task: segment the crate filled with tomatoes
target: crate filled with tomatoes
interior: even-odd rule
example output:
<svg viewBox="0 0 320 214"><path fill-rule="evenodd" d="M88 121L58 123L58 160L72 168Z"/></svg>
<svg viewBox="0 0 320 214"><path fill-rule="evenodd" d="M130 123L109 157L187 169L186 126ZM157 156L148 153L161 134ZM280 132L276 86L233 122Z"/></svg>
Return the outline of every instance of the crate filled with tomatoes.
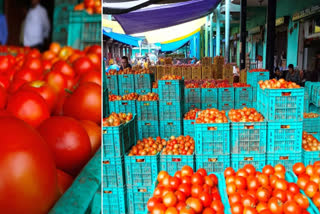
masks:
<svg viewBox="0 0 320 214"><path fill-rule="evenodd" d="M197 112L201 111L200 109L196 108L189 111L184 115L183 124L183 133L186 137L188 135L195 139L195 121Z"/></svg>
<svg viewBox="0 0 320 214"><path fill-rule="evenodd" d="M306 165L313 164L317 161L320 160L320 134L312 134L304 132L303 131L302 144L302 159L304 164Z"/></svg>
<svg viewBox="0 0 320 214"><path fill-rule="evenodd" d="M308 113L304 113L303 124L303 131L311 133L320 133L320 114L312 112Z"/></svg>
<svg viewBox="0 0 320 214"><path fill-rule="evenodd" d="M213 108L218 108L218 90L216 87L215 81L205 80L201 85L201 107L202 109Z"/></svg>
<svg viewBox="0 0 320 214"><path fill-rule="evenodd" d="M246 106L247 107L252 107L252 88L250 85L243 83L233 83L234 90L235 95L234 93L235 100L234 98L235 105L235 109L238 109Z"/></svg>
<svg viewBox="0 0 320 214"><path fill-rule="evenodd" d="M165 75L159 80L158 81L159 95L160 101L177 101L179 102L183 100L184 94L183 96L184 92L183 81L181 76L167 75Z"/></svg>

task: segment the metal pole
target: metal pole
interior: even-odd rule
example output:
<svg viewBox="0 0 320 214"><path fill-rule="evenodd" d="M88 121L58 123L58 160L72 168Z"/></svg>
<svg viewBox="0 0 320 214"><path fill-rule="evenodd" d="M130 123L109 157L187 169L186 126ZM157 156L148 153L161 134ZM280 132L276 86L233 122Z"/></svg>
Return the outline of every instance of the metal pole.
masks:
<svg viewBox="0 0 320 214"><path fill-rule="evenodd" d="M210 43L210 57L213 57L213 13L211 13L210 16L210 41L209 39Z"/></svg>
<svg viewBox="0 0 320 214"><path fill-rule="evenodd" d="M240 24L240 61L240 69L245 69L246 65L246 14L247 4L247 0L241 0L240 4L241 4Z"/></svg>
<svg viewBox="0 0 320 214"><path fill-rule="evenodd" d="M220 4L219 4L216 11L216 17L217 15L216 22L216 56L220 56Z"/></svg>
<svg viewBox="0 0 320 214"><path fill-rule="evenodd" d="M275 31L276 11L276 0L268 0L267 15L267 37L266 56L266 66L268 70L272 73L273 73L274 69L274 62L275 38Z"/></svg>
<svg viewBox="0 0 320 214"><path fill-rule="evenodd" d="M193 45L193 57L197 57L197 46L196 41L197 43L196 36L194 36L193 39L194 40Z"/></svg>
<svg viewBox="0 0 320 214"><path fill-rule="evenodd" d="M229 60L229 52L230 46L229 48L230 31L230 0L225 0L225 60L228 64Z"/></svg>
<svg viewBox="0 0 320 214"><path fill-rule="evenodd" d="M208 56L208 26L209 16L206 17L205 30L205 56Z"/></svg>

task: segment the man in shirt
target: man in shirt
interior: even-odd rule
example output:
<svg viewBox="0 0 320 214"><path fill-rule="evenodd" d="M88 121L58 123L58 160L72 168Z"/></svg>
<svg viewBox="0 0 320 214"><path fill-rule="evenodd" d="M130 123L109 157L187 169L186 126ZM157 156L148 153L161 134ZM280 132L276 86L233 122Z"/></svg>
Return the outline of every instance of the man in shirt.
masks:
<svg viewBox="0 0 320 214"><path fill-rule="evenodd" d="M50 30L50 24L47 13L46 9L40 5L40 0L31 0L31 5L32 5L27 14L25 22L24 33L24 45L30 47L40 49L38 50L43 51L44 47L44 42L46 38L48 38Z"/></svg>
<svg viewBox="0 0 320 214"><path fill-rule="evenodd" d="M287 74L286 75L286 81L289 81L294 82L299 85L300 85L301 81L300 74L300 72L296 70L294 70L294 67L291 63L288 67L288 69L289 69Z"/></svg>
<svg viewBox="0 0 320 214"><path fill-rule="evenodd" d="M121 60L121 65L120 70L124 70L126 68L132 68L131 64L129 64L128 57L127 56L123 56Z"/></svg>

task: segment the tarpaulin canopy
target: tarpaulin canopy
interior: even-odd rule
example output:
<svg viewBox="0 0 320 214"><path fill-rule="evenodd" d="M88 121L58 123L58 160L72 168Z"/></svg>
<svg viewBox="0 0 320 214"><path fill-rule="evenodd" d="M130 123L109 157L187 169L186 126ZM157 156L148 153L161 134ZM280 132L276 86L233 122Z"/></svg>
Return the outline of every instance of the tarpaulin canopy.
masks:
<svg viewBox="0 0 320 214"><path fill-rule="evenodd" d="M217 7L221 0L190 0L190 1L179 3L163 5L155 7L142 9L128 13L114 16L119 23L127 34L132 34L149 31L153 30L172 26L180 24L200 18L212 12L213 9Z"/></svg>
<svg viewBox="0 0 320 214"><path fill-rule="evenodd" d="M106 14L116 14L127 13L131 11L136 10L154 3L160 2L162 0L104 0L103 3L103 13Z"/></svg>
<svg viewBox="0 0 320 214"><path fill-rule="evenodd" d="M122 43L138 47L141 46L142 40L143 39L139 38L123 34L116 33L111 31L104 27L103 32L104 35L109 37Z"/></svg>

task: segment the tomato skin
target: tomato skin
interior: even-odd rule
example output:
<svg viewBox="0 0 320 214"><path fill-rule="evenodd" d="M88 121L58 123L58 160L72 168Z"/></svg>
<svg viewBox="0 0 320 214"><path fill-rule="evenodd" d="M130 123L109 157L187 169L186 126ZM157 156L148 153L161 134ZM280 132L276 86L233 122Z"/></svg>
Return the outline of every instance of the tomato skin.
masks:
<svg viewBox="0 0 320 214"><path fill-rule="evenodd" d="M241 202L241 195L240 194L236 192L236 193L229 195L229 201L230 205L232 205L236 203Z"/></svg>
<svg viewBox="0 0 320 214"><path fill-rule="evenodd" d="M90 140L91 145L92 155L94 155L100 147L101 145L101 130L100 126L99 126L95 123L91 121L85 120L83 120L78 122L82 123L81 124L85 129L86 130Z"/></svg>
<svg viewBox="0 0 320 214"><path fill-rule="evenodd" d="M248 174L249 175L253 175L257 172L256 171L255 167L251 164L246 164L243 168Z"/></svg>
<svg viewBox="0 0 320 214"><path fill-rule="evenodd" d="M75 90L71 96L67 98L64 104L63 109L64 115L69 116L81 120L90 120L99 124L101 121L101 87L94 83L86 83L81 85Z"/></svg>
<svg viewBox="0 0 320 214"><path fill-rule="evenodd" d="M288 186L288 191L292 192L294 194L298 194L299 192L299 188L297 184L293 183L289 183Z"/></svg>
<svg viewBox="0 0 320 214"><path fill-rule="evenodd" d="M243 206L241 202L238 202L231 205L231 213L234 214L243 214L244 207Z"/></svg>
<svg viewBox="0 0 320 214"><path fill-rule="evenodd" d="M309 202L308 198L304 195L300 193L296 194L294 197L294 201L303 209L307 209L309 206ZM320 195L319 191L318 194ZM313 198L314 200L315 195ZM317 204L316 206L318 207Z"/></svg>
<svg viewBox="0 0 320 214"><path fill-rule="evenodd" d="M302 211L301 208L296 202L292 201L289 201L285 203L283 207L284 213L285 214L301 214Z"/></svg>
<svg viewBox="0 0 320 214"><path fill-rule="evenodd" d="M236 176L235 180L235 184L238 190L239 189L245 189L247 188L247 184L246 179L245 177Z"/></svg>
<svg viewBox="0 0 320 214"><path fill-rule="evenodd" d="M32 214L38 214L47 213L59 196L57 184L57 178L56 167L50 149L35 129L23 121L13 117L1 117L0 122L1 147L0 154L0 184L0 205L2 213L8 213L17 214L21 213Z"/></svg>
<svg viewBox="0 0 320 214"><path fill-rule="evenodd" d="M260 187L257 191L256 196L257 194L257 199L261 202L268 202L269 198L270 200L271 195L270 191L264 187Z"/></svg>
<svg viewBox="0 0 320 214"><path fill-rule="evenodd" d="M294 173L298 176L304 173L305 171L305 167L303 163L296 163L292 166L294 167L292 168Z"/></svg>
<svg viewBox="0 0 320 214"><path fill-rule="evenodd" d="M87 52L88 53L92 53L97 54L101 59L102 50L101 46L97 45L94 45L90 46Z"/></svg>
<svg viewBox="0 0 320 214"><path fill-rule="evenodd" d="M180 184L178 188L178 190L184 193L186 197L190 196L191 194L191 187L187 184Z"/></svg>
<svg viewBox="0 0 320 214"><path fill-rule="evenodd" d="M14 74L14 79L21 79L26 81L27 82L35 81L39 79L40 79L42 74L29 69L22 69L18 71Z"/></svg>
<svg viewBox="0 0 320 214"><path fill-rule="evenodd" d="M94 69L93 63L91 61L87 56L83 56L79 58L73 63L73 67L78 75L80 75L80 76Z"/></svg>
<svg viewBox="0 0 320 214"><path fill-rule="evenodd" d="M86 131L79 122L72 118L66 117L51 117L42 123L38 128L40 135L45 139L47 143L50 147L53 152L54 158L58 169L60 169L72 175L76 175L87 162L90 158L92 153L91 148L90 140Z"/></svg>
<svg viewBox="0 0 320 214"><path fill-rule="evenodd" d="M28 57L24 63L23 65L23 69L31 70L35 72L40 73L43 71L42 62L40 58L36 57L37 58Z"/></svg>
<svg viewBox="0 0 320 214"><path fill-rule="evenodd" d="M56 71L61 73L67 77L70 78L74 78L75 76L75 71L73 69L67 62L60 60L61 61L57 61L54 65L53 63L52 70L52 71Z"/></svg>
<svg viewBox="0 0 320 214"><path fill-rule="evenodd" d="M251 207L255 206L254 198L252 196L248 195L244 196L241 200L241 201L244 207Z"/></svg>
<svg viewBox="0 0 320 214"><path fill-rule="evenodd" d="M266 167L265 165L262 171L262 173L268 175L269 176L275 173L275 172L274 168L270 165L266 165Z"/></svg>
<svg viewBox="0 0 320 214"><path fill-rule="evenodd" d="M305 194L310 198L314 198L313 197L318 190L319 189L319 185L318 185L314 182L313 181L309 181L306 185L304 189Z"/></svg>
<svg viewBox="0 0 320 214"><path fill-rule="evenodd" d="M202 177L200 173L194 173L191 177L191 182L194 186L194 184L202 185L204 182L204 178Z"/></svg>
<svg viewBox="0 0 320 214"><path fill-rule="evenodd" d="M163 204L168 208L171 207L175 206L178 200L177 199L177 198L173 192L169 192L167 193L166 193L162 199Z"/></svg>
<svg viewBox="0 0 320 214"><path fill-rule="evenodd" d="M227 167L224 172L224 176L225 178L229 176L235 175L235 170L231 167Z"/></svg>
<svg viewBox="0 0 320 214"><path fill-rule="evenodd" d="M81 76L80 80L80 84L87 82L92 82L97 84L101 86L101 73L97 71L90 71L86 73Z"/></svg>
<svg viewBox="0 0 320 214"><path fill-rule="evenodd" d="M178 214L178 210L174 207L169 207L165 212L165 214Z"/></svg>
<svg viewBox="0 0 320 214"><path fill-rule="evenodd" d="M252 175L248 177L247 180L247 186L248 190L257 190L259 187L259 182L257 178L254 176Z"/></svg>
<svg viewBox="0 0 320 214"><path fill-rule="evenodd" d="M67 78L61 73L57 71L51 71L45 75L45 80L51 87L55 89L55 91L59 94L63 92L66 87L67 89Z"/></svg>
<svg viewBox="0 0 320 214"><path fill-rule="evenodd" d="M160 202L161 201L157 198L153 197L149 199L147 203L147 208L150 213L158 202L159 204Z"/></svg>
<svg viewBox="0 0 320 214"><path fill-rule="evenodd" d="M186 204L193 209L196 213L200 213L202 211L203 207L201 202L200 199L192 197L191 197L186 200Z"/></svg>
<svg viewBox="0 0 320 214"><path fill-rule="evenodd" d="M209 207L211 203L212 199L212 196L208 193L203 192L199 194L199 198L201 201L203 206L205 207Z"/></svg>
<svg viewBox="0 0 320 214"><path fill-rule="evenodd" d="M73 177L62 171L58 169L57 168L57 173L58 185L59 191L61 195L64 194L64 193L71 185L73 181Z"/></svg>
<svg viewBox="0 0 320 214"><path fill-rule="evenodd" d="M200 194L203 190L202 186L198 184L194 184L193 186L192 184L191 191L191 196L194 197L198 198Z"/></svg>
<svg viewBox="0 0 320 214"><path fill-rule="evenodd" d="M162 183L162 181L167 175L168 177L168 173L165 171L160 171L157 177L158 182L161 183Z"/></svg>
<svg viewBox="0 0 320 214"><path fill-rule="evenodd" d="M6 107L7 101L7 93L5 89L5 88L0 85L0 109L4 109Z"/></svg>
<svg viewBox="0 0 320 214"><path fill-rule="evenodd" d="M165 214L166 206L161 203L159 203L155 205L151 213L152 214Z"/></svg>
<svg viewBox="0 0 320 214"><path fill-rule="evenodd" d="M188 176L192 177L191 176L193 175L193 169L189 166L185 165L187 166L183 166L181 170L181 177Z"/></svg>
<svg viewBox="0 0 320 214"><path fill-rule="evenodd" d="M251 207L245 207L243 213L244 214L258 214L258 213L255 208Z"/></svg>
<svg viewBox="0 0 320 214"><path fill-rule="evenodd" d="M205 169L201 168L196 171L196 172L200 174L200 175L204 177L207 176L207 173Z"/></svg>
<svg viewBox="0 0 320 214"><path fill-rule="evenodd" d="M219 201L215 200L217 201L212 201L211 205L209 206L212 208L217 212L220 212L224 210L224 206L221 201Z"/></svg>
<svg viewBox="0 0 320 214"><path fill-rule="evenodd" d="M196 214L196 212L190 207L186 206L184 207L180 210L180 214Z"/></svg>
<svg viewBox="0 0 320 214"><path fill-rule="evenodd" d="M283 214L283 204L280 199L278 199L274 197L273 197L269 200L268 205L268 207L270 211L274 214Z"/></svg>

